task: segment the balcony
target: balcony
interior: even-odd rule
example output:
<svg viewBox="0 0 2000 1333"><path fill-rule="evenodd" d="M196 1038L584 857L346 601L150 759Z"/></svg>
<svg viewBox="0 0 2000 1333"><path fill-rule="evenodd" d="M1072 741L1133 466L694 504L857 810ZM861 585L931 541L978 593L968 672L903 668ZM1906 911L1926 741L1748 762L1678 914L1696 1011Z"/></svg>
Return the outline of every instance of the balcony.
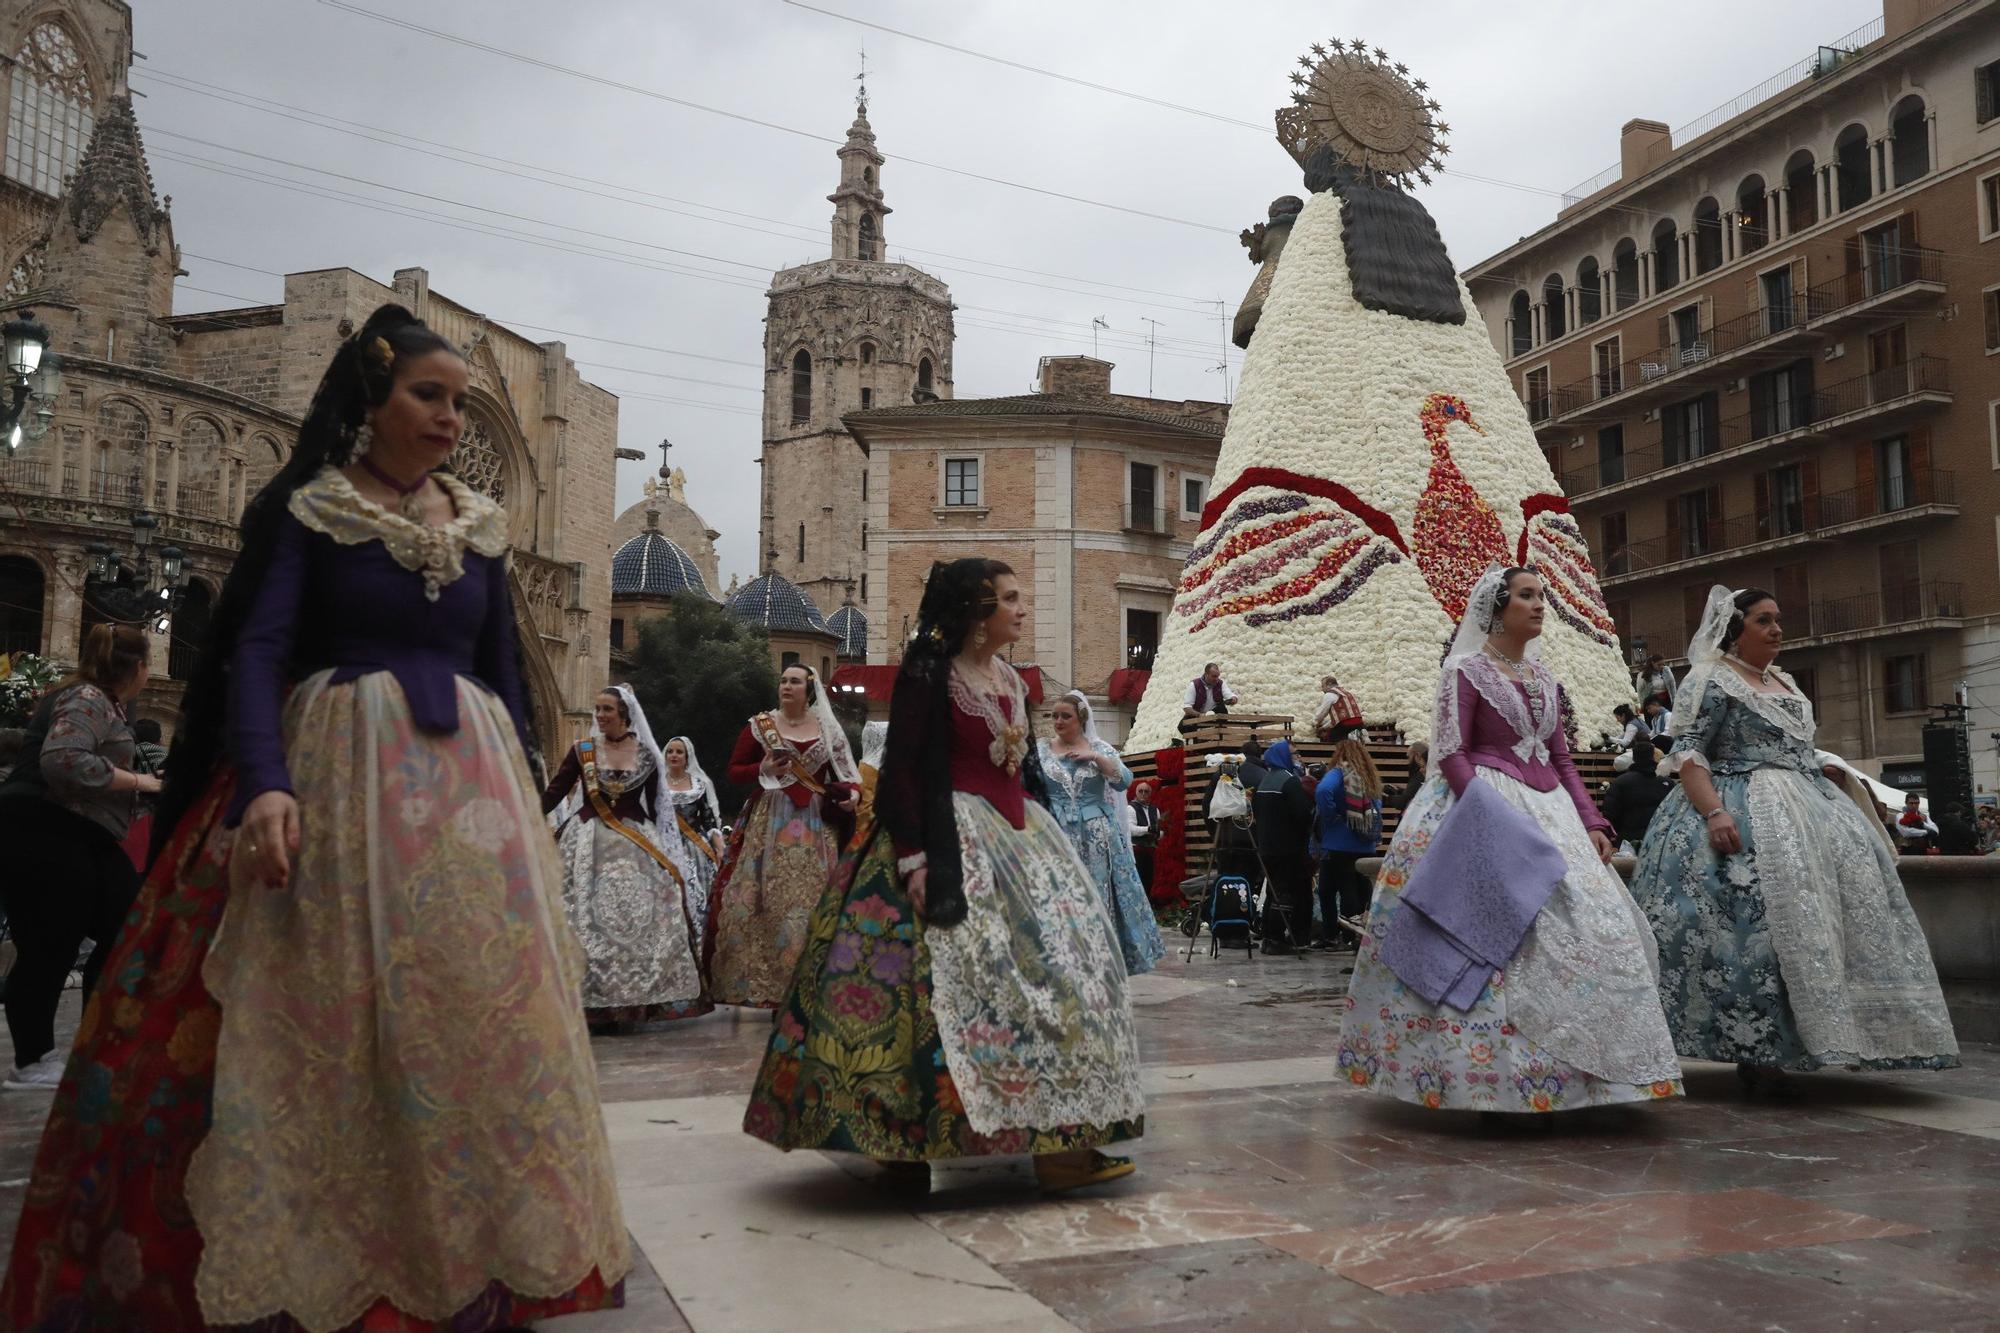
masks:
<svg viewBox="0 0 2000 1333"><path fill-rule="evenodd" d="M1818 497L1820 536L1831 538L1863 531L1875 531L1931 518L1956 516L1959 512L1954 472L1933 470L1910 476L1879 478L1875 486L1823 494Z"/></svg>
<svg viewBox="0 0 2000 1333"><path fill-rule="evenodd" d="M1683 476L1795 445L1809 444L1858 426L1886 427L1902 417L1952 402L1945 359L1928 355L1845 380L1760 413L1747 412L1718 423L1713 442L1692 438L1663 442L1565 471L1559 479L1568 498L1598 500L1655 478Z"/></svg>
<svg viewBox="0 0 2000 1333"><path fill-rule="evenodd" d="M1861 323L1935 306L1946 292L1940 251L1924 247L1882 247L1864 256L1861 266L1811 290L1813 313L1810 326L1814 333L1832 334Z"/></svg>
<svg viewBox="0 0 2000 1333"><path fill-rule="evenodd" d="M1807 504L1797 518L1797 527L1787 530L1769 516L1745 515L1708 522L1700 532L1688 532L1630 543L1620 550L1607 552L1601 584L1607 590L1747 556L1807 545L1821 540L1813 505Z"/></svg>
<svg viewBox="0 0 2000 1333"><path fill-rule="evenodd" d="M1162 506L1156 503L1152 503L1126 503L1123 509L1123 527L1125 531L1148 535L1166 536L1171 535L1172 529Z"/></svg>
<svg viewBox="0 0 2000 1333"><path fill-rule="evenodd" d="M1965 614L1962 585L1956 582L1930 581L1898 584L1881 591L1813 602L1808 635L1792 640L1794 646L1807 647L1937 629L1958 628Z"/></svg>
<svg viewBox="0 0 2000 1333"><path fill-rule="evenodd" d="M1678 339L1554 390L1552 410L1568 426L1610 421L1689 391L1695 386L1748 372L1746 367L1770 359L1782 360L1817 339L1808 322L1817 311L1813 292L1796 295L1789 302L1768 306L1699 331L1690 339Z"/></svg>

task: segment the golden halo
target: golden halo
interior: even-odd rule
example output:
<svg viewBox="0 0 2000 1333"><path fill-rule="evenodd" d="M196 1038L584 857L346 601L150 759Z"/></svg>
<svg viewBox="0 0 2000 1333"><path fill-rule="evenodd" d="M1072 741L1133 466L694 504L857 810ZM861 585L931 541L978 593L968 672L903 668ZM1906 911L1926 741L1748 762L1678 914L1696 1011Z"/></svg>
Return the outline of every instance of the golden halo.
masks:
<svg viewBox="0 0 2000 1333"><path fill-rule="evenodd" d="M1405 66L1390 63L1382 50L1370 51L1363 42L1337 42L1315 45L1291 76L1294 104L1276 112L1277 137L1296 162L1303 168L1321 147L1330 148L1339 160L1364 173L1405 185L1411 177L1428 184L1431 174L1441 170L1448 127L1434 120L1437 103L1424 97L1425 84L1410 79Z"/></svg>

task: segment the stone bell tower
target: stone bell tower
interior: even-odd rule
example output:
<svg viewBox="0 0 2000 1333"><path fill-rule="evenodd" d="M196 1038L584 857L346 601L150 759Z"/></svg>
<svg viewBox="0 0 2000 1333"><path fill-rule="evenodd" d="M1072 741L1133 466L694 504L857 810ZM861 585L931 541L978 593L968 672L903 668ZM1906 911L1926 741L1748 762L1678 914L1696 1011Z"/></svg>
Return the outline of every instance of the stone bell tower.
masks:
<svg viewBox="0 0 2000 1333"><path fill-rule="evenodd" d="M951 397L954 330L950 292L943 282L907 264L889 261L885 247L884 157L876 147L864 82L839 158L840 180L832 195L831 258L776 272L767 295L760 543L771 569L801 588L826 615L836 611L865 571L866 455L841 422L851 413Z"/></svg>

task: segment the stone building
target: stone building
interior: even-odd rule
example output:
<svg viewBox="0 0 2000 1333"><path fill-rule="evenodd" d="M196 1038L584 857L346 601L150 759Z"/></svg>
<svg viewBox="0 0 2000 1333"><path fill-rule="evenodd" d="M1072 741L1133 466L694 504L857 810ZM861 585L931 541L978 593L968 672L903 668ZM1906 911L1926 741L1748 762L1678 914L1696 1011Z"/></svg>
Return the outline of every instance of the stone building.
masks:
<svg viewBox="0 0 2000 1333"><path fill-rule="evenodd" d="M1885 0L1882 17L1678 133L1647 119L1623 126L1620 164L1575 188L1554 223L1470 268L1466 277L1594 554L1606 598L1626 644L1681 657L1711 584L1769 587L1783 604L1788 641L1782 660L1817 706L1820 743L1900 782L1923 783L1921 729L1929 706L1968 689L1978 784L2000 786L1991 734L2000 730L2000 470L2000 51L2000 5L1990 0Z"/></svg>
<svg viewBox="0 0 2000 1333"><path fill-rule="evenodd" d="M128 605L86 579L91 546L111 546L125 584L144 583L168 543L186 553L186 591L156 654L156 682L138 709L170 725L214 600L237 549L236 526L246 500L274 474L294 441L300 418L335 346L384 301L400 301L466 352L473 375L467 433L450 466L510 513L514 588L535 726L551 748L581 733L607 664L617 399L580 378L560 343L535 343L432 291L424 269L404 269L387 285L345 268L287 275L282 303L176 317L171 304L179 257L167 209L156 197L124 79L132 45L125 6L74 0L60 5L0 5L0 31L16 53L5 101L4 203L31 238L11 258L17 285L0 314L31 307L51 331L56 374L48 433L0 464L0 644L72 662L86 627Z"/></svg>
<svg viewBox="0 0 2000 1333"><path fill-rule="evenodd" d="M760 549L762 562L805 592L824 615L836 612L857 580L860 604L873 605L866 567L868 468L863 448L841 423L846 413L952 396L953 306L945 283L911 266L887 260L881 155L867 117L865 89L839 156L842 172L832 201L831 258L777 272L767 295Z"/></svg>
<svg viewBox="0 0 2000 1333"><path fill-rule="evenodd" d="M1037 394L924 403L849 413L845 424L868 454L867 546L869 661L894 662L911 628L931 563L979 553L1010 563L1031 596L1028 636L1013 652L1017 662L1037 664L1050 697L1074 686L1092 698L1106 739L1122 739L1144 681L1116 673L1148 672L1186 558L1197 534L1229 407L1220 403L1160 400L1111 393L1111 363L1078 356L1044 358Z"/></svg>

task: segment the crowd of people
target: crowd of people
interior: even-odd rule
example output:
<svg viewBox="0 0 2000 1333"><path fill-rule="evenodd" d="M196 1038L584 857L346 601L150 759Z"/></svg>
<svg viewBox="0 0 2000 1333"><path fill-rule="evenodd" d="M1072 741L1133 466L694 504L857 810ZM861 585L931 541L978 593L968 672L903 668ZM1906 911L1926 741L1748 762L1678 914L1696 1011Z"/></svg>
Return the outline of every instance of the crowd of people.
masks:
<svg viewBox="0 0 2000 1333"><path fill-rule="evenodd" d="M1026 620L1025 588L1006 563L973 556L932 567L884 725L870 724L858 763L815 672L786 667L773 708L748 718L723 770L751 795L732 822L686 736L661 744L628 686L597 695L592 726L536 790L507 581L505 514L441 468L462 434L469 377L463 354L400 307L384 306L334 352L289 460L253 502L168 754L129 721L151 648L132 627L94 628L78 669L36 709L0 798L0 835L19 860L2 893L19 953L5 990L16 1086L54 1093L0 1295L0 1324L20 1329L253 1327L477 1333L620 1304L629 1261L589 1036L729 1006L774 1011L742 1126L776 1147L861 1154L896 1188L925 1189L934 1160L1026 1153L1042 1190L1063 1193L1130 1175L1133 1161L1106 1151L1145 1132L1131 980L1164 957L1146 868L1166 820L1074 690L1053 701L1045 736L1007 654ZM1263 951L1357 948L1335 1056L1346 1082L1429 1107L1536 1113L1679 1096L1682 1056L1732 1061L1760 1089L1798 1070L1951 1068L1958 1052L1926 944L1896 879L1890 829L1820 769L1810 705L1776 663L1782 612L1767 592L1714 590L1683 681L1650 660L1622 741L1631 761L1597 806L1571 760L1561 685L1536 653L1545 607L1532 569L1484 573L1444 662L1428 744L1410 745L1406 785L1384 783L1353 695L1328 676L1311 732L1333 748L1323 769L1305 768L1288 742L1244 745L1217 856L1263 882ZM86 1010L71 1050L55 1045L56 1002L84 939ZM1215 663L1186 690L1190 723L1237 701ZM1894 836L1983 837L1958 811L1935 825L1913 808ZM1373 886L1358 866L1380 846L1385 809L1402 815ZM151 816L143 881L124 843ZM1639 857L1630 892L1608 863L1621 845Z"/></svg>

